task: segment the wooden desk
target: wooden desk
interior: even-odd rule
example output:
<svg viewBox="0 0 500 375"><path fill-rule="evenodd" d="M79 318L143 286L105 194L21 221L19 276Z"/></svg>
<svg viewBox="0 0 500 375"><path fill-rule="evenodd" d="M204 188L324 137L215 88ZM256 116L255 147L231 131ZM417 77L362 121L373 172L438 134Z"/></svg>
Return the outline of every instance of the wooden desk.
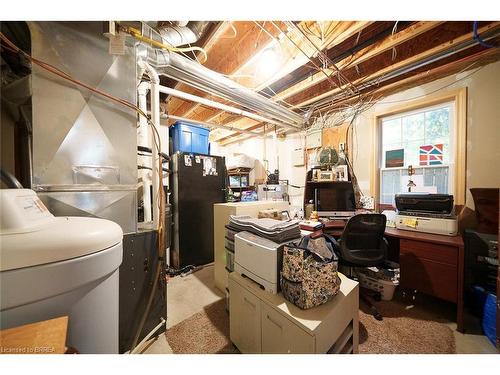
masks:
<svg viewBox="0 0 500 375"><path fill-rule="evenodd" d="M0 354L65 354L65 348L68 320L67 316L53 319L12 328L0 331Z"/></svg>
<svg viewBox="0 0 500 375"><path fill-rule="evenodd" d="M448 236L403 230L387 227L384 234L389 243L389 250L388 259L399 263L401 276L400 287L416 290L456 304L457 308L457 331L464 332L463 319L464 257L464 244L461 236ZM340 223L335 223L324 228L325 232L334 236L341 236L343 229Z"/></svg>
<svg viewBox="0 0 500 375"><path fill-rule="evenodd" d="M400 286L404 288L415 289L425 293L456 304L457 308L457 331L464 332L463 318L464 250L464 244L461 236L448 236L401 230L394 228L386 228L385 235L390 244L390 251L389 258L392 258L400 264L401 279Z"/></svg>

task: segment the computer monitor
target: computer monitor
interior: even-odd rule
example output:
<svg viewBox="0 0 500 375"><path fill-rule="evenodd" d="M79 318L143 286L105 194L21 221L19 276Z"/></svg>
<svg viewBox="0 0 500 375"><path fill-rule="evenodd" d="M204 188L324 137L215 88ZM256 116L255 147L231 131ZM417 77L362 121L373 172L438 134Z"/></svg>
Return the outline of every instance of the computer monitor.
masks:
<svg viewBox="0 0 500 375"><path fill-rule="evenodd" d="M351 183L334 183L327 186L319 186L314 188L314 207L320 217L347 217L355 215L355 199L354 190Z"/></svg>

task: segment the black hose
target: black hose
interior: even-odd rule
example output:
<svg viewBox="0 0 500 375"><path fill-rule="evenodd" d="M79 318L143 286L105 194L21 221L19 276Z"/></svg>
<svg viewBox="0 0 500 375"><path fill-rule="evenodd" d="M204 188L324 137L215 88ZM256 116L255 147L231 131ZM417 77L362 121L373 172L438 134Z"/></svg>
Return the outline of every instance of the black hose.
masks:
<svg viewBox="0 0 500 375"><path fill-rule="evenodd" d="M150 154L152 153L152 149L144 146L137 146L137 150L143 152L150 153ZM169 161L170 159L170 157L166 154L162 152L159 152L158 155L163 157L164 161Z"/></svg>
<svg viewBox="0 0 500 375"><path fill-rule="evenodd" d="M3 169L0 169L1 182L2 181L9 188L23 189L22 185L16 177L7 171Z"/></svg>

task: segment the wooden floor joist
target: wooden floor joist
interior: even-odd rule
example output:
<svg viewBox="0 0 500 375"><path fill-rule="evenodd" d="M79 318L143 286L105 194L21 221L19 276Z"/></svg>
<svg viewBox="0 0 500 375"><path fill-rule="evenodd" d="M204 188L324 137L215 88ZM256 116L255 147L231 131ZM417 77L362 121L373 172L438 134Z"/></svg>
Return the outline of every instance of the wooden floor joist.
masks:
<svg viewBox="0 0 500 375"><path fill-rule="evenodd" d="M379 78L396 70L410 65L418 61L421 61L432 56L442 53L467 40L472 40L472 32L470 32L447 42L418 54L395 64L390 65L383 69L379 70L372 74L367 76L364 76L353 82L356 86L364 82ZM343 90L336 88L322 93L299 103L294 103L295 107L305 106L339 93ZM493 22L477 30L481 33L500 29L500 22Z"/></svg>
<svg viewBox="0 0 500 375"><path fill-rule="evenodd" d="M350 22L341 23L339 28L326 37L322 45L318 46L323 50L328 48L334 43L339 43L354 35L368 25L372 24L372 21L354 21ZM221 111L209 109L210 108L202 108L198 105L190 105L188 110L181 115L185 117L187 116L199 121L216 122L224 123L224 121L228 116ZM287 65L282 69L274 74L272 80L268 80L254 87L254 91L259 91L275 82L298 67L306 63L308 59L304 56L299 54L300 55L290 55L290 60L294 63ZM240 74L243 66L232 74L236 75ZM176 115L181 112L181 109L173 112ZM298 38L296 42L301 42ZM309 53L313 54L314 50Z"/></svg>
<svg viewBox="0 0 500 375"><path fill-rule="evenodd" d="M209 52L208 59L204 66L219 73L229 75L234 74L242 66L254 55L267 46L271 38L267 33L261 31L258 26L248 22L233 22L237 35L233 37L234 33L230 27L226 26L222 33L219 33L211 43L211 49ZM187 117L193 109L199 108L199 106L184 102L178 99L170 99L168 107L168 112L178 116ZM195 90L189 86L182 84L181 90L192 94ZM278 34L274 27L269 26L265 29L271 34ZM197 93L198 96L209 97L204 93Z"/></svg>
<svg viewBox="0 0 500 375"><path fill-rule="evenodd" d="M421 21L410 26L406 29L396 33L375 44L369 46L336 64L340 69L344 69L350 66L364 62L409 40L444 23L440 21L431 21L429 22ZM324 74L318 72L310 77L279 93L274 98L274 100L282 100L317 84L324 81L326 78ZM330 68L324 70L329 74L334 74L334 70Z"/></svg>

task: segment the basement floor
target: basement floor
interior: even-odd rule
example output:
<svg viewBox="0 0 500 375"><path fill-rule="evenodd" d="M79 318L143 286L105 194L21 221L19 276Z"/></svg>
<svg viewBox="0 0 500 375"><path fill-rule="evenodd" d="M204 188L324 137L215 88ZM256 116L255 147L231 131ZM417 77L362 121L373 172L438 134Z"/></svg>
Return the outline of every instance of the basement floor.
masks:
<svg viewBox="0 0 500 375"><path fill-rule="evenodd" d="M170 328L204 309L207 306L225 297L214 285L214 272L213 265L209 265L196 272L183 277L178 276L171 279L168 285L168 317L167 328ZM463 334L456 331L456 324L453 320L455 313L454 305L429 297L417 296L417 303L427 311L436 317L436 321L444 321L447 326L453 330L457 354L480 354L485 353L498 354L495 348L487 338L482 334L478 319L466 313L466 319L465 324L467 333ZM149 341L143 350L143 354L173 354L167 340L166 335L163 334Z"/></svg>

